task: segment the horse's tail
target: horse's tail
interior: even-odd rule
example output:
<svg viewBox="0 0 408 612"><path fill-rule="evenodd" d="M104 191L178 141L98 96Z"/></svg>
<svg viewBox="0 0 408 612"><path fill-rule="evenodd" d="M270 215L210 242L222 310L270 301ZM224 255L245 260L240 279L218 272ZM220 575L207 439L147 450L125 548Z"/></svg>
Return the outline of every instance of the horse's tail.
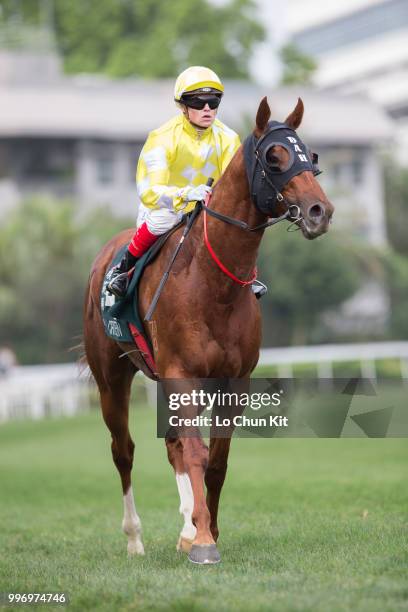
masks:
<svg viewBox="0 0 408 612"><path fill-rule="evenodd" d="M77 340L78 342L70 347L69 346L68 352L77 354L76 364L78 364L79 372L79 376L81 377L85 374L86 378L91 379L93 378L93 376L89 366L86 354L84 338L82 334L79 335L75 336L74 335L73 340Z"/></svg>

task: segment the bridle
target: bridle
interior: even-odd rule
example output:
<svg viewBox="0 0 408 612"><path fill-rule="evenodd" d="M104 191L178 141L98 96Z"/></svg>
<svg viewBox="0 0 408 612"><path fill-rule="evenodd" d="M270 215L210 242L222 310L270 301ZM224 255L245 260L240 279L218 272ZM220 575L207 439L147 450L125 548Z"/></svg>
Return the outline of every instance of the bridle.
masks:
<svg viewBox="0 0 408 612"><path fill-rule="evenodd" d="M253 133L243 142L244 158L248 179L251 199L257 209L263 214L269 214L273 213L276 203L286 203L286 211L281 215L251 228L246 222L222 214L209 208L210 195L200 205L204 213L204 241L210 254L220 269L230 278L240 285L245 286L255 282L257 275L256 267L251 279L246 281L241 280L225 267L215 253L208 239L207 222L207 214L224 222L249 232L255 232L271 227L284 220L292 220L286 231L294 231L300 229L300 223L303 219L300 208L297 204L292 204L285 199L281 192L291 178L307 170L312 171L315 176L321 173L318 167L318 155L304 145L294 130L285 124L277 122L271 122L266 133L258 140ZM279 145L285 148L289 154L289 164L284 171L270 165L267 160L267 153L274 145Z"/></svg>

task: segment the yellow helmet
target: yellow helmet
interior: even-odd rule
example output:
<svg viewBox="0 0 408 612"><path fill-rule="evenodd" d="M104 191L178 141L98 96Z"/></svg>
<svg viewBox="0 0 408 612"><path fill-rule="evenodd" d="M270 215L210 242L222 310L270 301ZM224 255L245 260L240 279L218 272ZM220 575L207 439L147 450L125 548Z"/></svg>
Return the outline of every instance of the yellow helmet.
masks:
<svg viewBox="0 0 408 612"><path fill-rule="evenodd" d="M179 102L184 94L194 92L198 90L202 93L217 93L223 95L224 87L217 74L207 67L197 66L192 66L183 71L178 77L175 84L174 95L175 101Z"/></svg>

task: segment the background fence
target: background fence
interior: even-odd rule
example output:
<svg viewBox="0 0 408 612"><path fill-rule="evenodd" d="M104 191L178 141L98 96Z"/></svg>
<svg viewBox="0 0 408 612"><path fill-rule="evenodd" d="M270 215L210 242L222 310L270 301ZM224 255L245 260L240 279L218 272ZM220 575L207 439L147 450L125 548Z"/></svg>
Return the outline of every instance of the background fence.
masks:
<svg viewBox="0 0 408 612"><path fill-rule="evenodd" d="M75 363L39 366L13 366L0 377L0 423L8 420L29 418L37 419L49 416L65 415L69 416L81 411L89 410L96 399L96 388L89 375L89 370L81 368ZM292 378L297 365L307 365L312 367L319 378L330 379L334 377L333 365L347 362L359 362L359 371L355 375L377 380L377 361L391 360L399 362L399 375L408 381L408 342L385 342L379 343L302 346L282 348L268 348L261 351L258 367L264 375L267 368L275 368L278 378ZM156 384L139 373L134 380L134 395L154 407L156 402Z"/></svg>

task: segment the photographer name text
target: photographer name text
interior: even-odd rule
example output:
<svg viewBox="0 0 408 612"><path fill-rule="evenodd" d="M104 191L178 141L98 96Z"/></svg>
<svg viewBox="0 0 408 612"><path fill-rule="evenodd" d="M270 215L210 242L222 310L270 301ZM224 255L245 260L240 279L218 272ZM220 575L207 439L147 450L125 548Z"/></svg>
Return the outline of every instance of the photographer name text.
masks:
<svg viewBox="0 0 408 612"><path fill-rule="evenodd" d="M212 427L213 425L217 427L229 427L233 426L238 427L289 427L288 417L280 415L270 415L267 417L248 417L244 415L237 415L232 418L220 417L216 414L215 418L203 415L198 415L192 418L181 417L177 415L171 415L169 418L169 424L174 427Z"/></svg>

